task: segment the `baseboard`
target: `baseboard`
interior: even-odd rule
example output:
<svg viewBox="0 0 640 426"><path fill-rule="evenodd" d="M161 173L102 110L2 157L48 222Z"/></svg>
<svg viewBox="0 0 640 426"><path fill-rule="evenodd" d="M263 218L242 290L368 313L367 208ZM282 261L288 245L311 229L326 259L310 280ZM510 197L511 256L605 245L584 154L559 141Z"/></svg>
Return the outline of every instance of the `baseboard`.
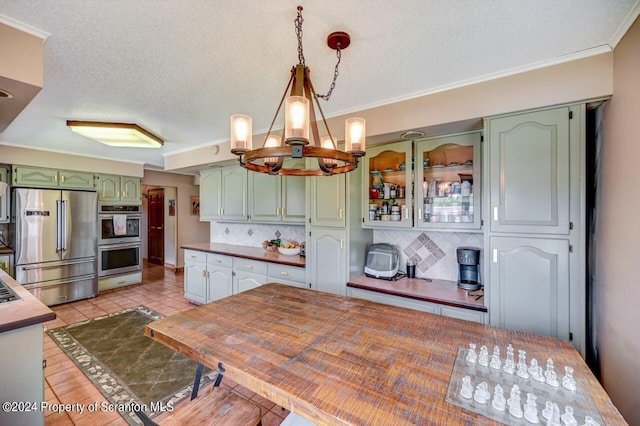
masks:
<svg viewBox="0 0 640 426"><path fill-rule="evenodd" d="M164 267L165 269L169 269L177 273L178 272L182 272L184 271L184 267L176 267L175 265L166 263L165 262Z"/></svg>

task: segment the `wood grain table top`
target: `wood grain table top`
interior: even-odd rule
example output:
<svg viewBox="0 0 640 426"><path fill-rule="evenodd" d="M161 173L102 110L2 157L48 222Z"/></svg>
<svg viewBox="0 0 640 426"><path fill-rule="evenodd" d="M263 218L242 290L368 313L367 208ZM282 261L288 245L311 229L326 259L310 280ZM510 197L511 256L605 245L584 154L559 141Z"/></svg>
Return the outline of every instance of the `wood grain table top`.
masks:
<svg viewBox="0 0 640 426"><path fill-rule="evenodd" d="M625 424L621 416L576 350L568 343L557 339L529 334L333 294L272 283L150 323L144 331L148 336L216 370L221 362L226 371L225 376L264 397L318 424L343 425L499 424L493 420L447 402L445 398L458 349L474 342L479 345L525 348L530 356L540 359L553 358L558 366L569 365L574 367L574 377L586 387L606 424Z"/></svg>
<svg viewBox="0 0 640 426"><path fill-rule="evenodd" d="M243 258L248 259L280 264L291 266L304 268L306 264L306 258L298 255L283 255L277 251L273 252L267 252L264 248L221 243L193 243L180 246L183 249L188 249Z"/></svg>

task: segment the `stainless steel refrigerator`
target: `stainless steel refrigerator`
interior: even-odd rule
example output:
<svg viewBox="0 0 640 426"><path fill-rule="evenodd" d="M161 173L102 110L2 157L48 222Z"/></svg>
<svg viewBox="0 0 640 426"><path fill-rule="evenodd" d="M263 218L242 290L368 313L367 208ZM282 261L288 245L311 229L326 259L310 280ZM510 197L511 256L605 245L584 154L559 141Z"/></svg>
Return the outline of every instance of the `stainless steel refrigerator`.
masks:
<svg viewBox="0 0 640 426"><path fill-rule="evenodd" d="M97 192L44 189L15 188L13 192L13 209L15 262L16 280L35 295L48 306L94 296L98 293L97 264Z"/></svg>

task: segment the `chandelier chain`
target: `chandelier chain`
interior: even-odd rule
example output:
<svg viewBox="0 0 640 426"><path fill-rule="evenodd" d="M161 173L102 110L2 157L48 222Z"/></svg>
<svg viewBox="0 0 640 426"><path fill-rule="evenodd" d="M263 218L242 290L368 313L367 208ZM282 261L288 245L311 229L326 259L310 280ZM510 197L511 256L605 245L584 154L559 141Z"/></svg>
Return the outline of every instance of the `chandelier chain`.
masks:
<svg viewBox="0 0 640 426"><path fill-rule="evenodd" d="M297 37L298 45L298 49L297 47L299 64L306 66L304 55L302 42L303 34L302 25L304 21L302 14L302 6L297 6L298 13L296 19L294 20L295 26L295 33ZM327 93L323 95L315 93L315 97L328 101L336 85L336 81L339 75L339 67L341 60L341 50L339 44L336 49L337 61L334 70L333 80Z"/></svg>

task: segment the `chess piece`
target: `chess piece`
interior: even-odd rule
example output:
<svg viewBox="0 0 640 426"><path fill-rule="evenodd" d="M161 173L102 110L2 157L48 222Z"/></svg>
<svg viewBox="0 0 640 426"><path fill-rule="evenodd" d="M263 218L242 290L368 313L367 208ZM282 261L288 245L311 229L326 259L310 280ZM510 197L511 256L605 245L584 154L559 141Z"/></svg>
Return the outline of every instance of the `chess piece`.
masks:
<svg viewBox="0 0 640 426"><path fill-rule="evenodd" d="M534 375L536 373L538 366L537 360L534 357L530 362L530 367L529 365L528 372L532 375Z"/></svg>
<svg viewBox="0 0 640 426"><path fill-rule="evenodd" d="M471 383L471 379L469 375L462 377L462 384L460 392L460 394L463 398L467 399L471 399L473 396L473 387Z"/></svg>
<svg viewBox="0 0 640 426"><path fill-rule="evenodd" d="M550 357L547 361L547 368L545 372L546 383L557 388L560 384L555 371L553 361Z"/></svg>
<svg viewBox="0 0 640 426"><path fill-rule="evenodd" d="M503 367L503 371L509 374L514 374L515 370L515 365L513 348L511 344L509 344L507 348L507 356Z"/></svg>
<svg viewBox="0 0 640 426"><path fill-rule="evenodd" d="M489 359L488 350L487 348L484 344L481 348L480 353L478 357L478 363L479 365L487 367L489 364Z"/></svg>
<svg viewBox="0 0 640 426"><path fill-rule="evenodd" d="M560 411L559 406L555 403L553 403L552 408L552 410L550 418L548 419L547 426L562 426L560 422Z"/></svg>
<svg viewBox="0 0 640 426"><path fill-rule="evenodd" d="M509 413L513 416L517 418L522 418L523 416L522 408L520 404L521 399L520 395L521 393L519 389L518 385L513 385L510 393L510 397L507 401L507 405L509 406Z"/></svg>
<svg viewBox="0 0 640 426"><path fill-rule="evenodd" d="M543 370L541 366L537 366L536 370L533 374L533 378L537 381L543 383L544 383L546 379L544 375Z"/></svg>
<svg viewBox="0 0 640 426"><path fill-rule="evenodd" d="M518 360L517 369L519 370L522 368L526 369L527 368L526 363L526 351L522 350L518 350Z"/></svg>
<svg viewBox="0 0 640 426"><path fill-rule="evenodd" d="M560 417L564 425L569 426L578 426L577 420L575 418L573 413L573 409L571 406L567 406L566 405L564 414Z"/></svg>
<svg viewBox="0 0 640 426"><path fill-rule="evenodd" d="M527 400L525 405L524 418L530 423L535 424L539 423L538 410L536 406L536 401L537 397L531 393L527 393Z"/></svg>
<svg viewBox="0 0 640 426"><path fill-rule="evenodd" d="M506 407L506 401L504 395L503 388L498 384L496 384L494 393L494 397L491 404L493 408L499 411L505 411Z"/></svg>
<svg viewBox="0 0 640 426"><path fill-rule="evenodd" d="M501 368L500 350L498 346L494 346L493 354L492 354L490 363L490 367L493 369L500 370Z"/></svg>
<svg viewBox="0 0 640 426"><path fill-rule="evenodd" d="M546 401L545 407L542 411L542 417L547 420L548 420L551 418L553 407L553 403L550 401Z"/></svg>
<svg viewBox="0 0 640 426"><path fill-rule="evenodd" d="M488 391L488 384L485 382L483 382L476 386L476 389L473 396L474 401L480 404L486 404L487 400L489 399L490 395Z"/></svg>
<svg viewBox="0 0 640 426"><path fill-rule="evenodd" d="M520 377L524 379L528 379L529 378L529 374L527 370L527 366L526 363L522 364L523 363L518 363L517 372L517 376Z"/></svg>
<svg viewBox="0 0 640 426"><path fill-rule="evenodd" d="M565 376L563 376L562 381L562 386L567 389L571 391L576 391L577 387L577 385L576 381L573 376L573 368L568 366L565 366Z"/></svg>
<svg viewBox="0 0 640 426"><path fill-rule="evenodd" d="M470 363L476 363L477 361L476 344L474 343L469 343L469 349L468 353L466 357L466 361Z"/></svg>
<svg viewBox="0 0 640 426"><path fill-rule="evenodd" d="M553 371L555 374L554 364L553 360L550 358L548 358L546 366L545 377L547 378Z"/></svg>
<svg viewBox="0 0 640 426"><path fill-rule="evenodd" d="M583 426L600 426L593 418L589 416L585 416L585 422Z"/></svg>

